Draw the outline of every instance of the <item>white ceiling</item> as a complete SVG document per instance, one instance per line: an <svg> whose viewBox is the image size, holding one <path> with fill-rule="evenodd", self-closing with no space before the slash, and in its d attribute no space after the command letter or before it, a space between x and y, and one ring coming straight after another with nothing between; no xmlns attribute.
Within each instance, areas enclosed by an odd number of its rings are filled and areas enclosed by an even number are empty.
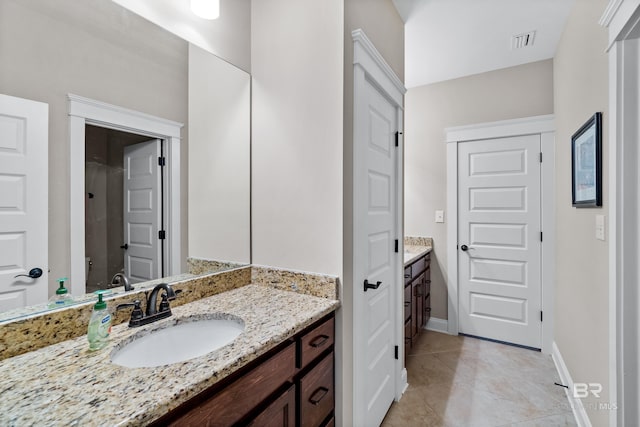
<svg viewBox="0 0 640 427"><path fill-rule="evenodd" d="M409 88L551 58L555 55L556 48L574 0L393 0L400 14L405 21L405 85ZM533 46L515 50L511 48L511 37L528 31L536 30Z"/></svg>

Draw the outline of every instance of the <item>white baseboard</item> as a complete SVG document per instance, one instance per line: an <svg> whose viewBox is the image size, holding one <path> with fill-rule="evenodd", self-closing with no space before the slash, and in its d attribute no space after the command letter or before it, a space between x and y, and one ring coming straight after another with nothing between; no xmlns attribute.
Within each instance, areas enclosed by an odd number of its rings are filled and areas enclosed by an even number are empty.
<svg viewBox="0 0 640 427"><path fill-rule="evenodd" d="M428 320L427 324L424 329L440 332L449 334L448 333L448 321L446 320L432 317Z"/></svg>
<svg viewBox="0 0 640 427"><path fill-rule="evenodd" d="M573 397L574 383L564 361L557 345L554 340L552 347L552 358L554 362L562 384L566 385L570 388L564 390L572 409L576 422L579 427L593 427L589 419L581 399Z"/></svg>
<svg viewBox="0 0 640 427"><path fill-rule="evenodd" d="M403 367L401 374L401 383L400 387L402 391L401 390L401 395L403 395L407 389L408 387L408 376L407 369ZM397 402L401 396L398 396L396 400Z"/></svg>

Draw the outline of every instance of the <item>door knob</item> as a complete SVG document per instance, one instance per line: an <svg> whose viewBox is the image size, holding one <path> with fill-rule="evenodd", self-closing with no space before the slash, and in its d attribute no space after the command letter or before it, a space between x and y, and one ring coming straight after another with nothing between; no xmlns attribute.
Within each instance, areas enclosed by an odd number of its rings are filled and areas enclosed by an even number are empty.
<svg viewBox="0 0 640 427"><path fill-rule="evenodd" d="M126 250L128 249L128 244L126 243L122 245L119 247Z"/></svg>
<svg viewBox="0 0 640 427"><path fill-rule="evenodd" d="M461 250L466 252L469 249L468 246L463 244L460 248Z"/></svg>
<svg viewBox="0 0 640 427"><path fill-rule="evenodd" d="M378 280L376 284L370 284L365 278L364 283L364 289L365 293L368 289L378 289L382 282Z"/></svg>
<svg viewBox="0 0 640 427"><path fill-rule="evenodd" d="M42 269L38 268L34 268L30 270L28 274L21 274L14 276L14 278L23 277L28 277L34 279L41 277L43 273Z"/></svg>

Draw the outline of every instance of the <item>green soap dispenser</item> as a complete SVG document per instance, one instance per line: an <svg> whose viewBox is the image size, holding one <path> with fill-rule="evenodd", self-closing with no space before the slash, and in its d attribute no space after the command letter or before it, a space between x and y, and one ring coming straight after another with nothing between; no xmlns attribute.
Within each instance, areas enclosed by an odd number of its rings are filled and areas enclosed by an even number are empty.
<svg viewBox="0 0 640 427"><path fill-rule="evenodd" d="M94 305L92 314L89 322L87 339L88 338L90 350L98 350L106 346L108 342L111 329L111 315L108 310L107 305L103 300L103 295L111 292L108 290L101 290L93 292L98 295L98 302Z"/></svg>
<svg viewBox="0 0 640 427"><path fill-rule="evenodd" d="M59 287L56 291L55 295L54 295L49 299L48 306L50 308L56 308L71 304L73 300L71 296L68 292L63 283L68 280L66 277L57 279L58 284L59 282Z"/></svg>

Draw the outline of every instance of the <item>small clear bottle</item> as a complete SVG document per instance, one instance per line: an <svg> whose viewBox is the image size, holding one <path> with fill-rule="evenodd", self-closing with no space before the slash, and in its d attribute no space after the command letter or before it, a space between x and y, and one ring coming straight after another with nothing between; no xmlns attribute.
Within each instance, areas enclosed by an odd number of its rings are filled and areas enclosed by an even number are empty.
<svg viewBox="0 0 640 427"><path fill-rule="evenodd" d="M92 314L89 322L87 338L88 338L90 350L98 350L104 347L108 344L112 318L106 304L103 300L103 295L111 292L107 290L100 290L93 293L98 294L98 302L94 305Z"/></svg>
<svg viewBox="0 0 640 427"><path fill-rule="evenodd" d="M66 288L65 289L64 282L69 279L65 278L56 279L59 284L59 287L54 295L49 299L48 304L48 308L57 308L65 306L70 304L74 301Z"/></svg>

